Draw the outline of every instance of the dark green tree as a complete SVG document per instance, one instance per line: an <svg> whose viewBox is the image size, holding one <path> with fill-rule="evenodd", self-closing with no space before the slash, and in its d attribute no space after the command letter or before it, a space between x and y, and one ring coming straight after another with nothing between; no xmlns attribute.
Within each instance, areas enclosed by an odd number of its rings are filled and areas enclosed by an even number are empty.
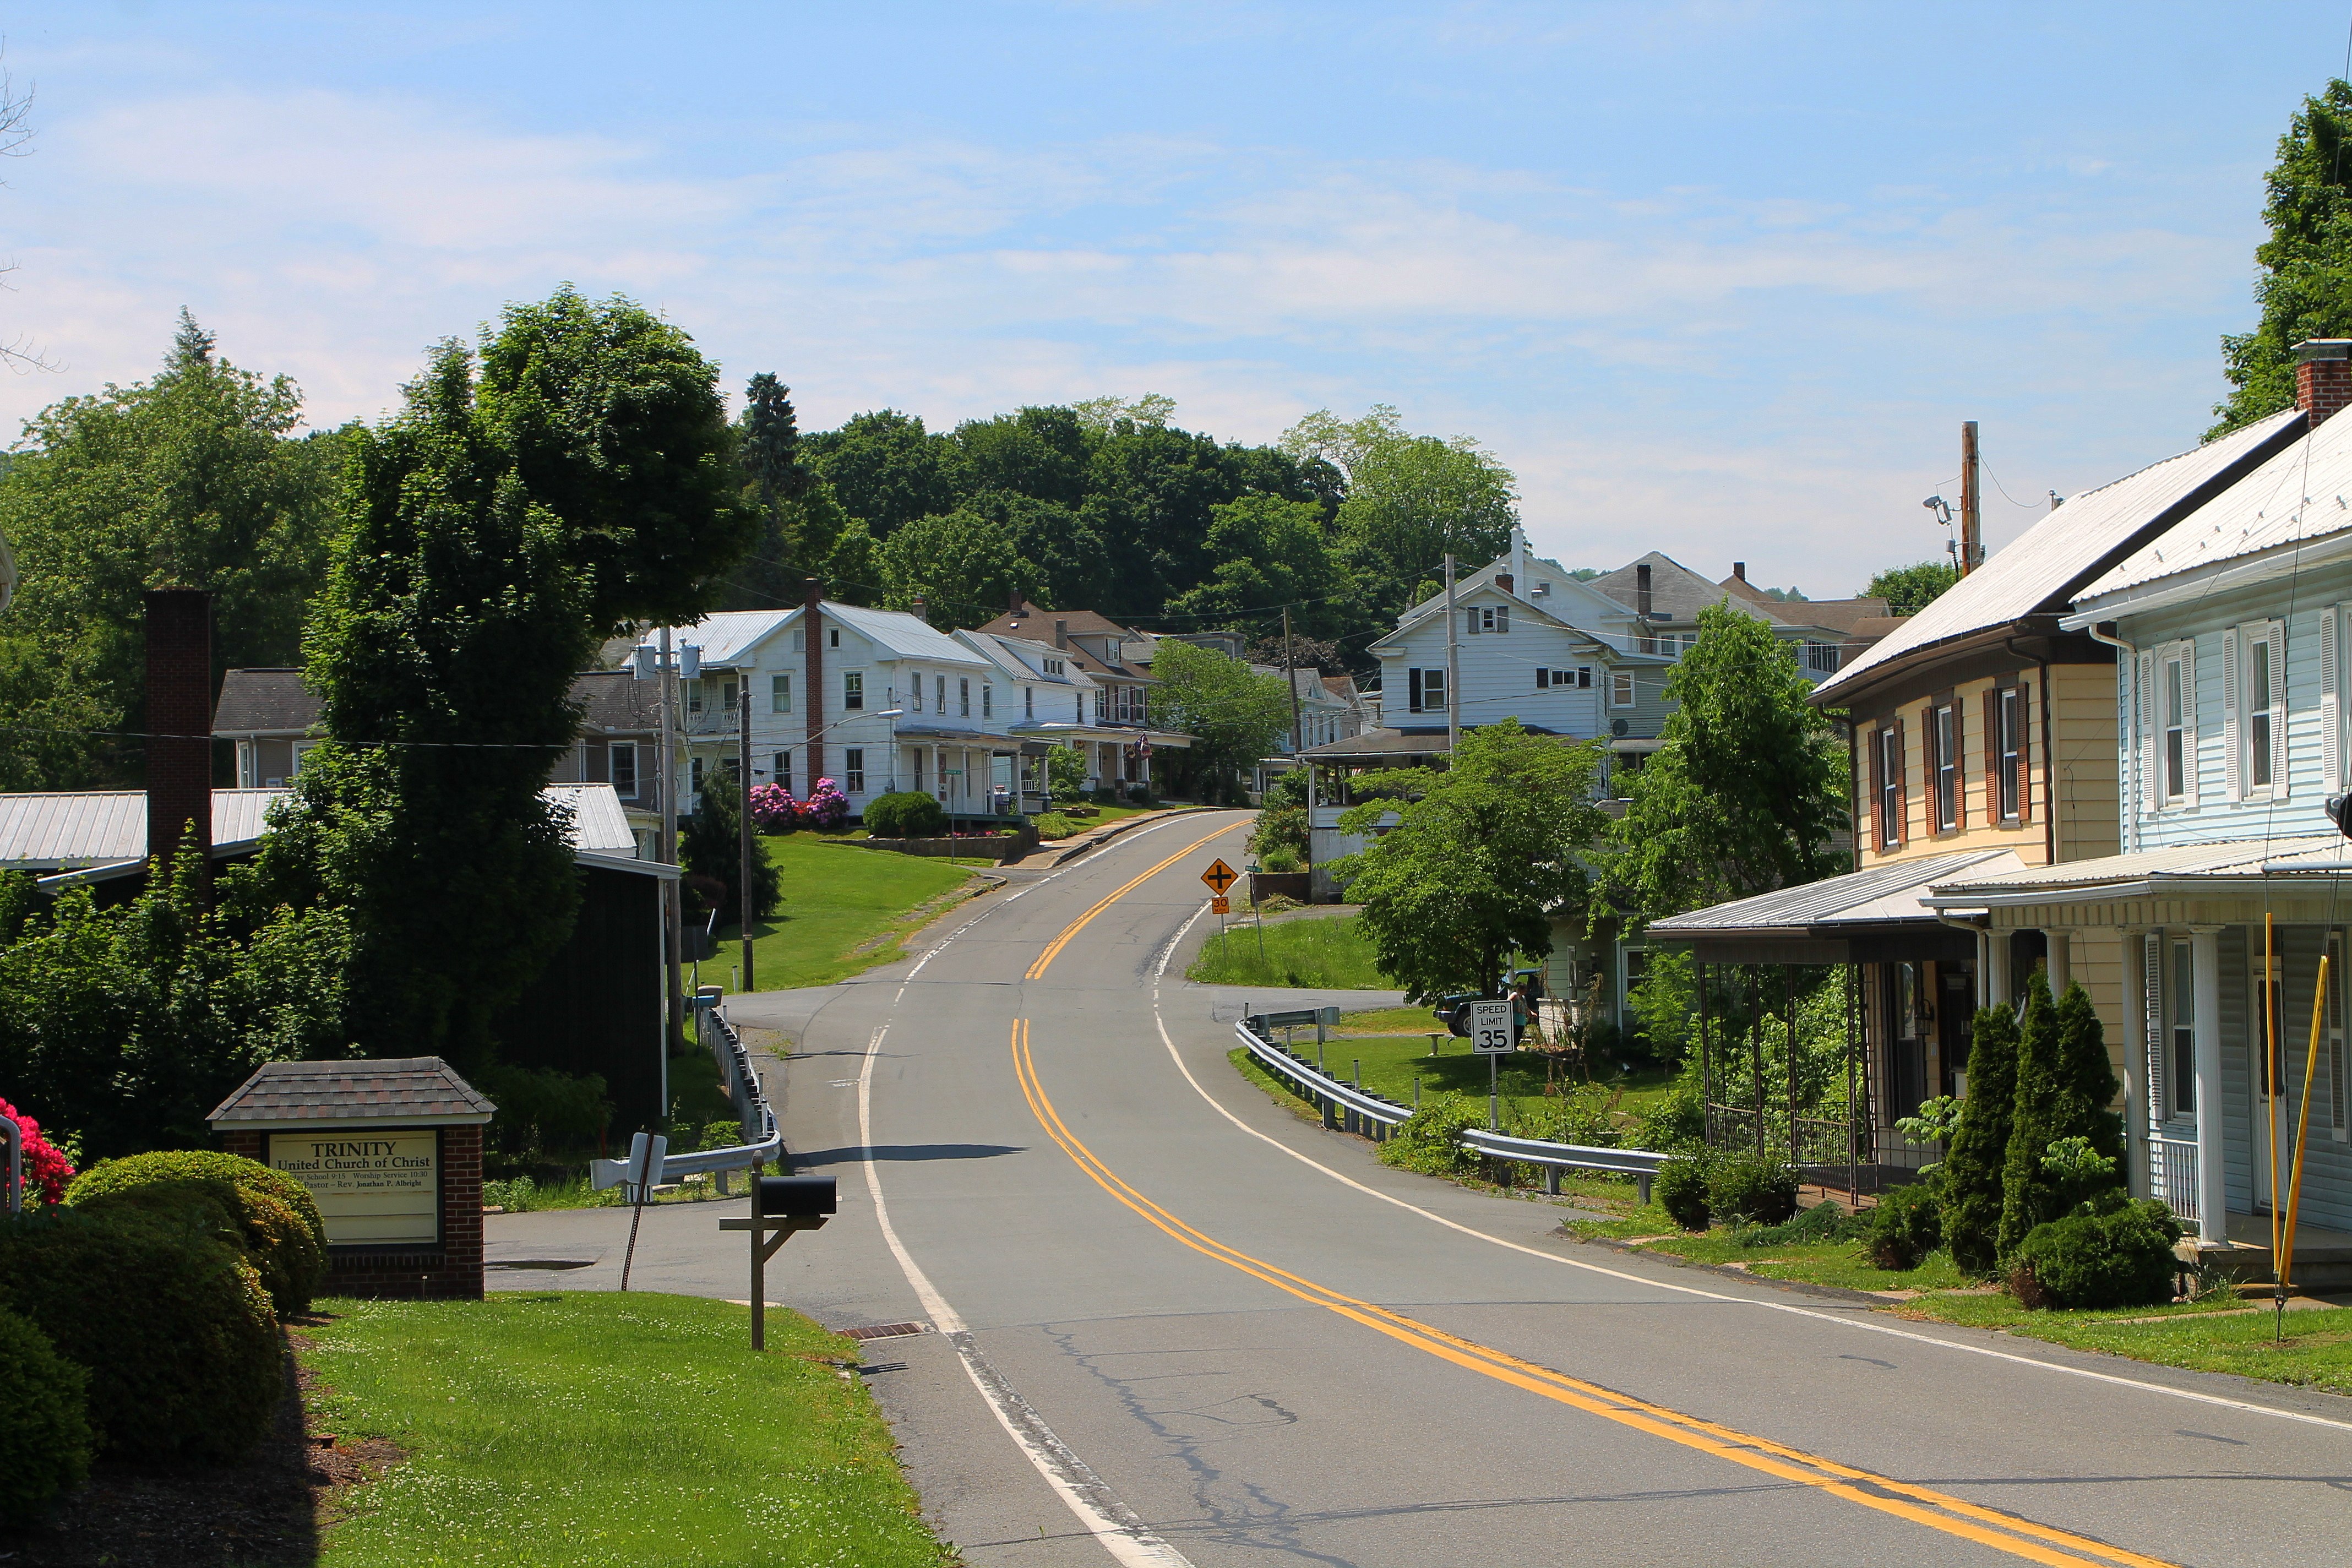
<svg viewBox="0 0 2352 1568"><path fill-rule="evenodd" d="M1915 616L1958 580L1958 569L1948 562L1928 561L1904 567L1886 568L1874 574L1864 591L1864 596L1885 598L1891 615Z"/></svg>
<svg viewBox="0 0 2352 1568"><path fill-rule="evenodd" d="M1967 1093L1945 1157L1936 1175L1942 1193L1942 1235L1956 1264L1966 1272L1981 1277L1992 1275L1998 1265L2007 1153L2014 1121L2019 1042L2017 1020L2008 1007L1997 1005L1979 1010L1974 1020L1967 1068ZM2038 973L2033 981L2047 1004L2047 988Z"/></svg>
<svg viewBox="0 0 2352 1568"><path fill-rule="evenodd" d="M1183 731L1193 739L1190 750L1173 752L1190 765L1201 798L1240 799L1239 775L1274 750L1290 725L1290 698L1280 678L1260 675L1244 663L1217 651L1167 638L1159 643L1151 668L1154 683L1149 689L1150 712L1154 726Z"/></svg>
<svg viewBox="0 0 2352 1568"><path fill-rule="evenodd" d="M353 1033L375 1054L446 1054L467 1068L489 1058L488 1019L525 988L568 933L578 898L565 816L541 794L552 758L573 742L577 722L568 689L599 638L627 619L694 620L749 534L713 371L681 332L624 300L590 303L567 289L542 304L512 307L476 356L446 342L389 423L355 434L345 487L347 528L307 638L309 684L320 694L329 742L310 753L257 863L267 898L347 909L353 927Z"/></svg>
<svg viewBox="0 0 2352 1568"><path fill-rule="evenodd" d="M1360 921L1372 942L1379 967L1417 1002L1461 990L1492 994L1512 953L1548 953L1553 921L1581 912L1590 895L1586 859L1608 825L1594 797L1600 764L1598 746L1528 734L1514 719L1465 732L1445 771L1399 770L1371 777L1417 798L1371 801L1352 807L1339 818L1341 832L1370 835L1391 809L1398 821L1360 853L1335 863L1334 871L1364 910Z"/></svg>
<svg viewBox="0 0 2352 1568"><path fill-rule="evenodd" d="M1795 653L1763 621L1719 604L1700 610L1698 642L1675 665L1664 695L1675 706L1662 731L1659 748L1632 781L1629 804L1605 868L1612 896L1644 921L1820 879L1843 868L1832 838L1846 824L1847 766L1827 716L1808 701L1812 688L1798 668Z"/></svg>
<svg viewBox="0 0 2352 1568"><path fill-rule="evenodd" d="M2295 405L2295 376L2292 348L2300 340L2352 336L2352 200L2347 200L2346 140L2352 128L2352 87L2337 79L2317 97L2306 97L2278 143L2276 162L2265 176L2266 200L2262 216L2270 234L2255 249L2258 321L2252 331L2222 338L2225 374L2234 391L2213 409L2220 420L2207 434L2209 439Z"/></svg>
<svg viewBox="0 0 2352 1568"><path fill-rule="evenodd" d="M2117 1184L2123 1149L2123 1121L2112 1106L2119 1089L2095 1008L2080 984L2070 984L2063 997L2052 1006L2045 980L2037 973L2020 1039L2012 1129L2004 1164L2000 1252L2006 1258L2036 1226L2059 1218L2095 1191ZM2108 1163L2105 1175L2072 1173L2049 1163L2053 1144L2070 1139L2086 1140L2091 1155Z"/></svg>
<svg viewBox="0 0 2352 1568"><path fill-rule="evenodd" d="M1279 622L1280 606L1293 605L1295 631L1329 635L1347 626L1347 605L1341 602L1350 581L1314 502L1252 493L1213 508L1204 548L1216 563L1211 579L1168 600L1166 613L1186 626L1240 627Z"/></svg>
<svg viewBox="0 0 2352 1568"><path fill-rule="evenodd" d="M725 885L726 892L718 910L721 924L734 924L740 910L740 791L731 773L722 769L707 772L696 811L681 823L679 845L684 868L693 875L712 877ZM753 914L755 921L772 916L781 905L781 876L756 834L752 843Z"/></svg>
<svg viewBox="0 0 2352 1568"><path fill-rule="evenodd" d="M837 430L806 435L800 443L803 461L828 481L847 517L863 522L877 542L914 518L953 511L969 488L961 450L950 437L928 433L920 417L887 409L856 416Z"/></svg>
<svg viewBox="0 0 2352 1568"><path fill-rule="evenodd" d="M959 510L949 514L918 519L904 525L880 544L877 553L886 605L906 611L920 597L932 624L944 627L981 626L1003 610L1013 589L1034 597L1041 586L1042 573L1023 556L1012 527L975 511Z"/></svg>
<svg viewBox="0 0 2352 1568"><path fill-rule="evenodd" d="M801 463L797 418L786 387L773 374L762 372L751 377L738 428L738 457L757 520L755 538L723 601L728 608L761 608L797 602L802 580L823 557L823 541L811 541L806 503L816 477Z"/></svg>

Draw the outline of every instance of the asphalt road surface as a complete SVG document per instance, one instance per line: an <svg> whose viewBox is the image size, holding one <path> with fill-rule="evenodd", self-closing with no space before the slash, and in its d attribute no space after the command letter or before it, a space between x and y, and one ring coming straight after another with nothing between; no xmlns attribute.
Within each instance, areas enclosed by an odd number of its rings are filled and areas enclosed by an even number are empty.
<svg viewBox="0 0 2352 1568"><path fill-rule="evenodd" d="M1666 1266L1561 1239L1558 1205L1491 1196L1381 1167L1367 1143L1299 1122L1226 1062L1243 993L1185 984L1183 963L1213 926L1197 875L1216 854L1237 858L1247 816L1178 817L981 900L932 933L921 956L834 988L741 998L732 1016L793 1030L785 1122L795 1169L839 1178L840 1215L777 1254L766 1293L838 1329L918 1322L926 1331L868 1342L866 1371L934 1521L974 1565L1473 1564L2335 1564L2352 1559L2352 1400L2069 1352L2001 1336L1900 1322L1834 1299ZM584 1268L499 1269L504 1284L611 1288L626 1221L613 1210L494 1219L492 1258ZM740 1203L647 1212L632 1287L744 1297L744 1242L712 1223Z"/></svg>

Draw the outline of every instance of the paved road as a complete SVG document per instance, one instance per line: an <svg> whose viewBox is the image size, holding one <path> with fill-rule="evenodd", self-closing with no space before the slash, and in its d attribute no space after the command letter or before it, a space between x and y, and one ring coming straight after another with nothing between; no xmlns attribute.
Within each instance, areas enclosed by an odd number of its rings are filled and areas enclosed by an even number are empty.
<svg viewBox="0 0 2352 1568"><path fill-rule="evenodd" d="M1299 1123L1237 1078L1224 1058L1239 994L1184 984L1183 956L1202 939L1200 868L1240 847L1242 816L1171 821L981 902L922 957L833 989L740 999L735 1016L803 1035L789 1068L788 1135L799 1167L840 1177L840 1217L778 1255L769 1293L840 1328L916 1320L944 1331L871 1342L866 1368L932 1516L974 1565L1693 1563L2341 1563L2352 1551L2352 1401L2062 1352L1995 1336L1903 1325L1828 1298L1720 1279L1561 1240L1557 1206L1477 1194L1380 1167L1366 1144ZM719 1242L709 1205L648 1214L635 1267L639 1285L740 1297L746 1289L740 1238ZM494 1221L493 1257L590 1261L571 1272L503 1271L510 1281L607 1288L616 1275L624 1216L593 1211Z"/></svg>

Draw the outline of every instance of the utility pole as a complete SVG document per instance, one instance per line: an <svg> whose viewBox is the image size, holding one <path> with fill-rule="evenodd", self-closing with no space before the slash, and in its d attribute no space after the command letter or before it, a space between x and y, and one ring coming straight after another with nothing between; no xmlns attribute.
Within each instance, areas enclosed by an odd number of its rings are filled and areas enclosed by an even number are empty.
<svg viewBox="0 0 2352 1568"><path fill-rule="evenodd" d="M1444 558L1446 629L1446 685L1447 751L1449 759L1458 745L1458 652L1454 592L1455 574L1454 558L1449 551Z"/></svg>
<svg viewBox="0 0 2352 1568"><path fill-rule="evenodd" d="M1286 605L1283 612L1284 636L1284 669L1289 694L1293 722L1291 752L1295 762L1303 743L1300 708L1296 684L1292 648L1291 618L1289 607Z"/></svg>
<svg viewBox="0 0 2352 1568"><path fill-rule="evenodd" d="M677 866L677 837L676 732L677 699L676 670L671 655L671 631L666 625L658 634L661 827L658 856L663 865ZM669 1057L684 1053L683 956L681 885L676 877L663 880L663 900L668 1015L660 1079L662 1114L668 1114L667 1063Z"/></svg>
<svg viewBox="0 0 2352 1568"><path fill-rule="evenodd" d="M1961 543L1958 570L1961 576L1969 575L1982 561L1979 443L1979 428L1977 421L1964 421L1961 429Z"/></svg>
<svg viewBox="0 0 2352 1568"><path fill-rule="evenodd" d="M753 954L754 884L752 875L754 843L750 795L751 785L751 671L748 668L739 671L738 696L739 723L739 826L740 831L739 918L741 946L742 993L748 994L754 990Z"/></svg>

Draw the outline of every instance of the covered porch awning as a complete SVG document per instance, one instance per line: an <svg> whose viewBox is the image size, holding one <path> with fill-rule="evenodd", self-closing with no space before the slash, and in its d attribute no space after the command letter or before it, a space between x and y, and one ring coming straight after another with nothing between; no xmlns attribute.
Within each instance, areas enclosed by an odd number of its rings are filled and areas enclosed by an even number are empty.
<svg viewBox="0 0 2352 1568"><path fill-rule="evenodd" d="M2343 877L2352 871L2352 841L2329 834L2183 845L2036 868L1986 866L1937 878L1923 901L1930 909L1987 910L1992 929L2094 927L2117 928L2239 923L2271 913L2283 921L2313 923L2343 919L2351 911L2340 895Z"/></svg>
<svg viewBox="0 0 2352 1568"><path fill-rule="evenodd" d="M1806 964L1969 959L1977 952L1974 934L1944 921L1948 909L1929 906L1928 889L1974 872L1997 876L2025 871L2016 853L2006 848L1956 851L1885 863L1858 871L1659 920L1646 927L1646 935L1660 942L1690 948L1700 963ZM1955 900L1955 906L1982 910L1985 904Z"/></svg>
<svg viewBox="0 0 2352 1568"><path fill-rule="evenodd" d="M1164 748L1189 749L1193 737L1183 732L1102 725L1047 721L1017 723L1010 730L1013 738L1047 743L1107 742L1131 744L1148 741L1155 750Z"/></svg>

